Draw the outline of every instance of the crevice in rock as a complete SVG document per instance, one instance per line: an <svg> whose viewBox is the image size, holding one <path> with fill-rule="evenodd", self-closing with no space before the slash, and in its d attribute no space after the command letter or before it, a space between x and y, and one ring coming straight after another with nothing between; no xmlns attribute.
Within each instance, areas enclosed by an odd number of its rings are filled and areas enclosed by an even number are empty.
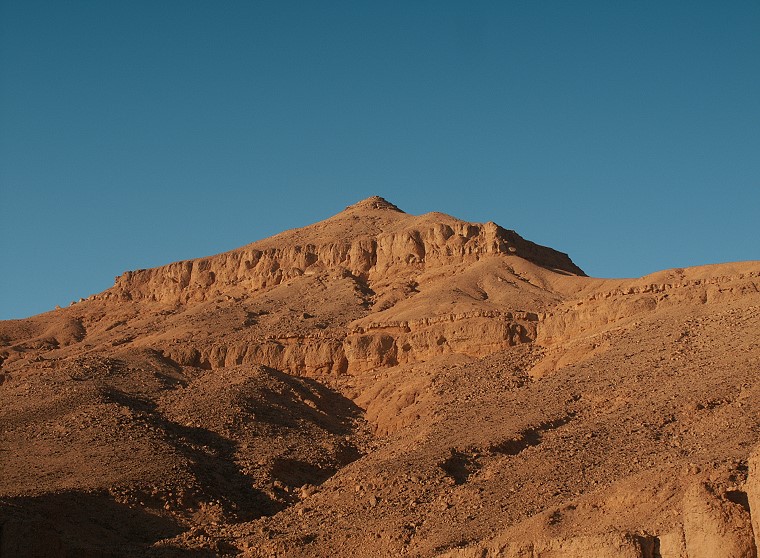
<svg viewBox="0 0 760 558"><path fill-rule="evenodd" d="M726 499L732 502L741 506L746 511L750 514L750 508L748 496L746 492L737 490L730 490L725 493Z"/></svg>

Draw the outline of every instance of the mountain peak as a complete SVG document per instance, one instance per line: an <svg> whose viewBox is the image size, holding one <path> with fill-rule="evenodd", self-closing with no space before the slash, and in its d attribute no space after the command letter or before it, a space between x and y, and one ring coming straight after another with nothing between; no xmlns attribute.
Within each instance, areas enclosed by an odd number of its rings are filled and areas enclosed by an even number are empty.
<svg viewBox="0 0 760 558"><path fill-rule="evenodd" d="M379 196L371 196L352 205L347 207L346 210L389 210L404 213L402 210L392 203Z"/></svg>

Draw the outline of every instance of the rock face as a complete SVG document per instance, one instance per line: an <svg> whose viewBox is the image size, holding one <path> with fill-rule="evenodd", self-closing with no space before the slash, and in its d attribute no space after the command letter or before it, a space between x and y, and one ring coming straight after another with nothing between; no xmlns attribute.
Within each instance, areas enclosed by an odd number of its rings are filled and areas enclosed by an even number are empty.
<svg viewBox="0 0 760 558"><path fill-rule="evenodd" d="M0 556L241 556L245 557L384 556L509 558L620 557L643 558L756 557L760 496L758 447L760 427L760 345L760 262L747 262L662 271L639 279L587 278L565 254L532 243L492 223L467 223L443 214L409 215L384 199L373 196L329 219L215 256L126 273L106 292L43 315L0 323L0 451L0 510Z"/></svg>
<svg viewBox="0 0 760 558"><path fill-rule="evenodd" d="M441 556L447 558L654 558L654 548L653 541L649 538L612 532L598 535L547 539L530 542L526 542L499 544L483 549L473 549L454 551Z"/></svg>
<svg viewBox="0 0 760 558"><path fill-rule="evenodd" d="M294 238L286 234L217 256L173 263L159 268L124 273L103 297L127 300L147 300L169 304L184 304L205 300L233 288L249 292L274 287L289 279L320 271L340 268L371 285L374 278L388 275L410 266L421 269L455 263L468 263L490 255L516 255L541 266L580 275L584 274L565 254L527 241L513 231L506 230L491 222L483 224L466 223L441 214L432 214L421 220L405 214L378 196L356 204L327 222L307 237L308 243L298 243L300 236ZM381 226L374 234L362 234L356 237L347 237L340 226L343 222L366 219L368 213L379 219Z"/></svg>
<svg viewBox="0 0 760 558"><path fill-rule="evenodd" d="M450 551L441 555L450 558L476 557L480 558L565 557L593 557L598 556L644 558L694 558L719 557L756 558L757 552L746 494L739 490L727 490L724 482L706 480L705 475L692 479L686 476L676 493L683 494L681 509L672 515L674 521L662 527L659 533L628 532L610 528L602 515L591 515L564 527L571 530L584 531L591 527L593 533L570 533L558 537L556 524L560 511L544 512L549 521L541 521L540 516L515 527L487 543ZM636 495L629 493L629 487L623 487L622 495L608 496L606 505L595 504L596 509L624 502L646 516L645 505L635 501ZM751 471L746 483L748 489L757 485L756 472ZM643 486L640 495L646 494L647 488Z"/></svg>
<svg viewBox="0 0 760 558"><path fill-rule="evenodd" d="M546 268L583 276L583 272L564 254L535 244L491 222L483 224L467 223L437 212L418 217L405 214L383 198L373 197L353 205L327 221L252 244L243 248L208 258L173 263L159 268L128 272L117 278L115 286L94 299L106 301L125 301L157 303L174 307L192 306L224 297L243 300L295 281L335 275L354 282L357 289L367 296L367 304L395 297L400 285L416 284L415 278L447 270L451 274L476 262L495 258L518 259ZM182 343L163 348L165 355L182 365L214 369L237 364L260 364L299 375L344 374L424 360L450 353L480 356L536 339L538 315L518 308L512 312L485 304L457 312L415 313L412 319L393 319L350 325L341 331L278 335L267 334L211 343Z"/></svg>
<svg viewBox="0 0 760 558"><path fill-rule="evenodd" d="M751 524L754 535L755 548L760 548L760 513L757 512L760 510L760 446L751 455L749 461L749 473L746 488L747 502L751 511L754 510L751 519Z"/></svg>
<svg viewBox="0 0 760 558"><path fill-rule="evenodd" d="M424 361L435 356L455 353L474 356L493 353L521 343L529 343L536 339L537 315L530 313L514 313L472 312L438 316L426 319L370 324L366 327L358 326L338 339L334 338L298 336L214 344L197 349L184 346L165 349L164 354L181 365L215 369L242 364L254 364L267 366L303 376L314 376L363 372L377 368Z"/></svg>
<svg viewBox="0 0 760 558"><path fill-rule="evenodd" d="M515 313L474 312L439 316L424 319L374 324L358 328L347 336L344 347L350 372L371 370L380 367L424 361L436 356L453 353L475 356L494 353L520 343L531 343L536 337L536 315L524 312Z"/></svg>
<svg viewBox="0 0 760 558"><path fill-rule="evenodd" d="M713 492L710 486L704 483L696 483L687 493L684 498L683 524L686 555L690 558L706 558L716 556L724 556L728 558L753 558L757 556L749 512L740 505L723 498Z"/></svg>

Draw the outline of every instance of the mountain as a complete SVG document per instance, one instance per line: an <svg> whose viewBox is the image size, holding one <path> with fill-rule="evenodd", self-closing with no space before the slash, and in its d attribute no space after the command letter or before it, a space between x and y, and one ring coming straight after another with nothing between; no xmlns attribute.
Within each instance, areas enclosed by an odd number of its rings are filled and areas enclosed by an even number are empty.
<svg viewBox="0 0 760 558"><path fill-rule="evenodd" d="M223 254L121 274L112 288L66 308L0 325L0 556L195 556L646 557L757 556L753 508L760 505L755 448L760 430L760 394L756 379L760 355L760 261L666 270L638 279L589 278L565 254L533 243L493 223L468 223L440 213L411 216L383 198L371 197L322 222L282 233Z"/></svg>

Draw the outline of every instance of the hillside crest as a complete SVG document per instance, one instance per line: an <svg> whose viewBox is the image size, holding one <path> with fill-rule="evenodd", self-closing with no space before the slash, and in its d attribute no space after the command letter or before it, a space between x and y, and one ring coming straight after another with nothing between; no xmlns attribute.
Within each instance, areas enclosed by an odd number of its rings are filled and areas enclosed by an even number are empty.
<svg viewBox="0 0 760 558"><path fill-rule="evenodd" d="M153 301L172 304L196 302L242 290L257 291L275 286L290 279L327 270L344 270L371 283L379 278L398 273L407 268L427 269L454 263L473 263L487 256L506 256L522 258L542 267L574 275L586 276L565 253L527 241L514 231L505 229L494 223L470 223L439 213L416 216L405 213L392 203L378 196L373 196L348 207L342 212L322 222L284 232L226 253L208 257L177 262L156 268L126 272L117 278L113 287L96 298Z"/></svg>

